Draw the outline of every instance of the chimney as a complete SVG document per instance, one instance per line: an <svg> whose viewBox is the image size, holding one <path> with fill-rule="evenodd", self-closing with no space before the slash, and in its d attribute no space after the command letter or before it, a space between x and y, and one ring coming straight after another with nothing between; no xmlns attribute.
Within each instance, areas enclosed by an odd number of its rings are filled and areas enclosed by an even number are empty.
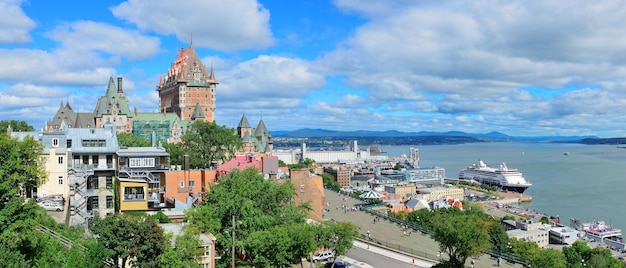
<svg viewBox="0 0 626 268"><path fill-rule="evenodd" d="M121 94L119 95L123 94L122 85L122 77L120 76L121 77L117 77L118 94Z"/></svg>
<svg viewBox="0 0 626 268"><path fill-rule="evenodd" d="M189 165L190 167L189 160L189 156L190 155L186 154L184 156L184 170L189 170Z"/></svg>

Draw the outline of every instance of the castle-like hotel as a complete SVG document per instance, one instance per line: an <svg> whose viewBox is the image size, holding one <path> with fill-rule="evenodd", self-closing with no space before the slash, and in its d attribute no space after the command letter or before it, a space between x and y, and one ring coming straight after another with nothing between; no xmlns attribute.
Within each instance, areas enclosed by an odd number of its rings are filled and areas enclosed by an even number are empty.
<svg viewBox="0 0 626 268"><path fill-rule="evenodd" d="M128 99L124 94L122 77L117 77L117 86L112 76L109 80L105 95L99 98L93 112L75 112L69 102L61 104L52 120L45 122L44 132L51 132L60 131L66 128L102 128L107 122L113 125L117 133L127 133L150 140L173 143L180 142L183 134L191 123L198 121L214 122L214 114L216 107L216 87L219 83L215 76L213 66L209 70L201 61L191 43L188 49L181 48L166 74L161 77L156 89L159 95L159 112L138 112L136 108L131 111ZM253 130L244 114L237 128L238 133L243 140L243 150L247 152L257 152L263 154L269 154L272 148L271 136L262 119Z"/></svg>

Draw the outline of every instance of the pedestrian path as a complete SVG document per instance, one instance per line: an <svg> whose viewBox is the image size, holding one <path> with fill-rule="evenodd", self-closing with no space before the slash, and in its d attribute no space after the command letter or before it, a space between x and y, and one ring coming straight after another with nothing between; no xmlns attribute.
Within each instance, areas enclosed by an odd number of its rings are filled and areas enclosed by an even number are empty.
<svg viewBox="0 0 626 268"><path fill-rule="evenodd" d="M331 190L325 189L326 212L324 214L324 219L339 221L348 221L353 223L359 228L359 232L363 237L367 237L369 232L370 241L377 241L379 245L407 252L416 257L434 261L436 262L446 257L439 253L439 244L428 235L420 232L413 231L404 235L404 230L399 224L391 222L382 218L378 221L374 222L375 216L359 210L360 205L365 205L361 200L344 195ZM496 260L487 255L482 255L475 259L475 268L497 267ZM504 264L500 267L523 267L520 265ZM466 267L472 267L468 258Z"/></svg>

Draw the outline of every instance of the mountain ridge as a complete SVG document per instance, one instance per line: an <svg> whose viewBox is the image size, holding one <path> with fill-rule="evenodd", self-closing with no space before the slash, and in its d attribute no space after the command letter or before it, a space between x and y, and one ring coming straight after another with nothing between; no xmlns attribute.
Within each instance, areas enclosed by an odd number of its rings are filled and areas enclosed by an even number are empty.
<svg viewBox="0 0 626 268"><path fill-rule="evenodd" d="M474 138L486 141L524 141L547 142L565 142L569 141L574 142L581 141L585 139L599 139L595 136L512 136L501 132L495 131L484 133L468 133L460 131L434 132L435 131L404 132L395 130L379 131L364 130L348 131L329 130L325 129L302 128L290 131L272 131L272 136L279 138L347 138L352 137L356 138L363 137L374 138L378 137L382 138L405 137L463 137Z"/></svg>

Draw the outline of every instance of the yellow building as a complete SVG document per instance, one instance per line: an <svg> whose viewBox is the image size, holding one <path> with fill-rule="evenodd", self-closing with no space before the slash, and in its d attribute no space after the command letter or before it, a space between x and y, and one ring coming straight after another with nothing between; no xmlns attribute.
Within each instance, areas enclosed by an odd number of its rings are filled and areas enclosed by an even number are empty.
<svg viewBox="0 0 626 268"><path fill-rule="evenodd" d="M118 172L118 186L117 190L119 199L118 208L118 212L157 210L174 206L165 198L165 172L169 169L168 162L169 155L163 147L138 147L120 148L117 153L119 165Z"/></svg>
<svg viewBox="0 0 626 268"><path fill-rule="evenodd" d="M464 200L464 193L463 189L454 187L432 187L430 188L419 188L418 190L419 194L417 195L418 199L424 199L430 202L440 200L452 199L455 200Z"/></svg>

